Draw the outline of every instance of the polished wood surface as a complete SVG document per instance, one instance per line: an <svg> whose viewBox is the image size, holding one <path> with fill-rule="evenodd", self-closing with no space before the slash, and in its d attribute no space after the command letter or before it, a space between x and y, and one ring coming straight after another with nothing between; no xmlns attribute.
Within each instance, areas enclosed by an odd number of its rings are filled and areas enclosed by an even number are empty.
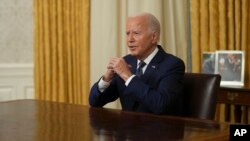
<svg viewBox="0 0 250 141"><path fill-rule="evenodd" d="M139 141L144 140L148 141L175 140L214 140L229 140L229 125L226 123L219 123L214 121L185 118L170 116L156 115L141 113L127 112L119 110L98 108L91 108L87 106L67 104L52 102L29 100L20 100L22 101L0 102L0 140L3 141L100 141L118 141L122 140L133 141L131 140Z"/></svg>

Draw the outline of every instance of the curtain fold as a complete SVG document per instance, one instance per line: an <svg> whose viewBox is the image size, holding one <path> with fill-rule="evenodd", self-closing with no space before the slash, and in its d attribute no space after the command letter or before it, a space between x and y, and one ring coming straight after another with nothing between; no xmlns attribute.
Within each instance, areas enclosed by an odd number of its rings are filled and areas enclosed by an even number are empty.
<svg viewBox="0 0 250 141"><path fill-rule="evenodd" d="M240 50L245 51L245 60L246 64L245 69L245 81L249 82L250 64L249 60L250 46L249 42L250 30L250 2L247 0L190 0L191 33L192 51L192 72L201 72L201 62L202 58L201 54L204 52L213 52L217 50Z"/></svg>
<svg viewBox="0 0 250 141"><path fill-rule="evenodd" d="M191 31L192 65L192 72L201 72L201 64L202 56L201 56L203 52L213 52L217 50L240 50L245 52L245 77L244 79L246 84L249 84L250 76L250 28L250 0L189 0L190 2ZM224 111L223 110L224 106L228 109L228 105L219 105L223 108L218 108L217 114L217 120L224 120L224 113L220 118L220 110Z"/></svg>
<svg viewBox="0 0 250 141"><path fill-rule="evenodd" d="M35 54L35 93L36 99L47 100L79 104L87 104L89 89L89 28L90 20L89 16L90 12L90 1L88 0L34 0L35 35L34 56Z"/></svg>

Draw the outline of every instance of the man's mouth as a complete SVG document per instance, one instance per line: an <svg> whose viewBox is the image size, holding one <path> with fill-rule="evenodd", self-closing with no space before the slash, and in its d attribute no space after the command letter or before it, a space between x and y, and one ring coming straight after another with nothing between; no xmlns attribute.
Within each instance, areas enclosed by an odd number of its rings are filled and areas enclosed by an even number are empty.
<svg viewBox="0 0 250 141"><path fill-rule="evenodd" d="M129 50L130 49L132 50L136 48L136 46L129 46Z"/></svg>

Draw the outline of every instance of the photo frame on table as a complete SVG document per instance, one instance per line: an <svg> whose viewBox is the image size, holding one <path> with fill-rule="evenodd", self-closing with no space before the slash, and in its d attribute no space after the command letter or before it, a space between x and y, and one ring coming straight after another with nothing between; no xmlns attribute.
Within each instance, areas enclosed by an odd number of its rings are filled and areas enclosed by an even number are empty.
<svg viewBox="0 0 250 141"><path fill-rule="evenodd" d="M245 61L245 56L244 51L226 50L224 51L216 51L215 54L215 74L220 74L221 76L221 86L244 86L244 79Z"/></svg>
<svg viewBox="0 0 250 141"><path fill-rule="evenodd" d="M215 73L215 52L203 52L202 55L202 70L201 68L202 73L213 74Z"/></svg>

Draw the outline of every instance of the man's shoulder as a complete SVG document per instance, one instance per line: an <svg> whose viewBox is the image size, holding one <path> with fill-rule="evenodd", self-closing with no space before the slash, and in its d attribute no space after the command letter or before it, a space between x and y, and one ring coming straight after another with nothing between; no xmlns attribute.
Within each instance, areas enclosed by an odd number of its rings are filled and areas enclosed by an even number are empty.
<svg viewBox="0 0 250 141"><path fill-rule="evenodd" d="M172 54L168 53L166 53L166 59L171 59L175 60L182 61L182 59Z"/></svg>
<svg viewBox="0 0 250 141"><path fill-rule="evenodd" d="M161 57L162 59L163 57L163 62L177 62L184 63L182 59L170 53L166 52L162 49L163 50L160 49L159 53Z"/></svg>
<svg viewBox="0 0 250 141"><path fill-rule="evenodd" d="M172 54L165 51L162 46L158 45L159 51L160 52L156 53L162 57L164 56L164 59L171 60L175 60L182 61L182 59Z"/></svg>
<svg viewBox="0 0 250 141"><path fill-rule="evenodd" d="M165 66L169 66L166 68L171 68L176 67L185 69L185 65L184 61L180 58L174 55L169 53L165 53L165 57L164 58L161 62L161 65Z"/></svg>

